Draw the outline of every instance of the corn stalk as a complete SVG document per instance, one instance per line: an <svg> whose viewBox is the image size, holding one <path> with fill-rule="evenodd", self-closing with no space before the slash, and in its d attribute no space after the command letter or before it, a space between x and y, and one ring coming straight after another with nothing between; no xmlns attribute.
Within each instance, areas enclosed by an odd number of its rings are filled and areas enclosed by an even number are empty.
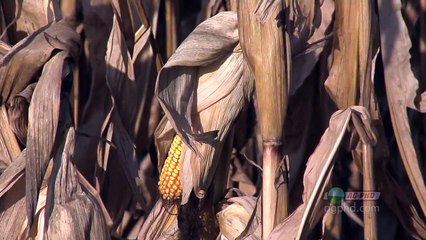
<svg viewBox="0 0 426 240"><path fill-rule="evenodd" d="M282 155L280 151L282 144L283 127L287 108L287 95L289 74L288 61L289 51L286 45L285 35L283 29L283 23L280 15L283 9L283 5L281 2L273 11L272 17L268 19L265 23L261 23L256 17L254 12L257 6L257 1L240 1L238 11L240 37L240 41L244 55L250 66L255 76L255 84L258 106L259 122L263 140L263 176L262 197L263 195L262 207L263 237L266 238L272 230L275 225L285 219L288 213L288 203L287 182L276 187L276 173L282 170L286 171L285 164L281 165Z"/></svg>

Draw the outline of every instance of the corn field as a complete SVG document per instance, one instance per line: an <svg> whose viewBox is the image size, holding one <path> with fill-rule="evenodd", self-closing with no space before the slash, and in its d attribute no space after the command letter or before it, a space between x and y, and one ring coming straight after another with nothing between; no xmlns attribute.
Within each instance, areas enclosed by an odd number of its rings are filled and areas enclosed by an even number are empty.
<svg viewBox="0 0 426 240"><path fill-rule="evenodd" d="M216 239L220 240L243 239L426 239L426 0L76 0L0 0L0 239Z"/></svg>

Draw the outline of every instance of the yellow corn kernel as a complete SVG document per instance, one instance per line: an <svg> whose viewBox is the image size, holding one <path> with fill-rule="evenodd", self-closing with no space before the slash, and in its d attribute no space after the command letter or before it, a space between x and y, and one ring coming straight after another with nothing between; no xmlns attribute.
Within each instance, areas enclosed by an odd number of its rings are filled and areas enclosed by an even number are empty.
<svg viewBox="0 0 426 240"><path fill-rule="evenodd" d="M163 200L168 201L179 201L182 196L182 187L179 174L180 170L180 164L182 152L183 143L181 138L177 134L174 138L163 166L158 184L159 190L161 194Z"/></svg>

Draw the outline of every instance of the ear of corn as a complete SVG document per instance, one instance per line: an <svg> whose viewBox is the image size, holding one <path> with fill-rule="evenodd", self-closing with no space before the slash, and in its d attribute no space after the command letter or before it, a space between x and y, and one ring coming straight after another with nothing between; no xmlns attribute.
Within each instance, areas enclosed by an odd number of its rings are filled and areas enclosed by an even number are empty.
<svg viewBox="0 0 426 240"><path fill-rule="evenodd" d="M174 138L170 148L168 154L161 171L159 182L158 181L159 190L164 201L174 202L175 201L180 201L182 196L182 187L180 179L180 164L181 160L183 143L181 138L178 134Z"/></svg>

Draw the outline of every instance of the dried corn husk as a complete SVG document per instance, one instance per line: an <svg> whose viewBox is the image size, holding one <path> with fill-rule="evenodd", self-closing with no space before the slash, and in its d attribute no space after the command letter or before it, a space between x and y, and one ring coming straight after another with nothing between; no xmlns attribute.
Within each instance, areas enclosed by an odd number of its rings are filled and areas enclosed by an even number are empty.
<svg viewBox="0 0 426 240"><path fill-rule="evenodd" d="M283 235L291 239L306 239L310 232L315 226L323 214L325 203L322 198L326 188L328 186L332 170L334 166L334 156L346 132L347 128L352 121L353 114L359 115L362 120L362 128L373 145L375 144L377 140L374 132L371 127L371 122L370 117L366 109L362 107L354 107L338 111L331 117L329 127L323 135L320 142L314 152L309 158L303 180L304 185L303 200L303 204L298 207L287 219L276 227L270 234L269 239L276 239Z"/></svg>
<svg viewBox="0 0 426 240"><path fill-rule="evenodd" d="M401 14L401 2L396 0L388 1L379 0L378 3L379 9L378 13L380 22L381 50L383 61L386 89L392 123L393 128L405 169L424 215L426 215L426 186L424 180L424 173L422 174L421 168L413 142L407 112L407 107L426 113L426 94L417 95L419 84L411 69L410 56L411 43L409 34L403 18ZM393 38L388 37L393 35Z"/></svg>
<svg viewBox="0 0 426 240"><path fill-rule="evenodd" d="M193 189L198 198L202 198L207 190L215 171L223 145L224 140L238 114L248 101L253 89L253 80L246 71L245 64L241 51L237 45L238 37L236 13L226 12L214 16L198 26L182 45L178 48L160 72L156 88L156 93L168 119L163 120L156 132L156 136L160 162L161 167L175 131L180 135L188 148L195 151L182 150L184 155L182 171L183 195L182 204L186 203L191 190Z"/></svg>
<svg viewBox="0 0 426 240"><path fill-rule="evenodd" d="M47 230L47 239L57 239L61 238L72 239L83 239L87 238L94 239L110 239L110 237L102 211L91 194L83 190L79 182L77 171L74 165L70 160L74 150L74 144L75 138L74 129L70 128L68 132L67 137L62 149L54 160L53 172L51 178L49 188L48 203L49 197L53 197L53 206L47 204L46 215L49 219L49 224Z"/></svg>
<svg viewBox="0 0 426 240"><path fill-rule="evenodd" d="M219 205L220 211L216 215L218 222L220 230L220 234L217 238L222 240L229 239L261 239L261 218L260 205L256 198L247 196L243 196L241 197L235 197L228 199Z"/></svg>
<svg viewBox="0 0 426 240"><path fill-rule="evenodd" d="M183 189L181 205L187 204L192 190L198 198L204 198L215 174L217 166L225 149L224 144L235 120L241 110L247 103L253 91L253 80L249 74L241 51L238 45L237 17L235 13L229 12L223 12L207 20L198 26L182 44L171 57L160 72L157 80L156 93L166 115L160 123L155 133L158 150L159 165L161 169L173 137L177 134L182 138L185 144L182 150L182 158L180 175ZM159 210L156 206L156 218L146 222L140 235L150 239L159 239L171 233L177 224L177 217L170 215L169 211ZM148 229L162 229L154 232ZM230 148L225 148L230 152Z"/></svg>

